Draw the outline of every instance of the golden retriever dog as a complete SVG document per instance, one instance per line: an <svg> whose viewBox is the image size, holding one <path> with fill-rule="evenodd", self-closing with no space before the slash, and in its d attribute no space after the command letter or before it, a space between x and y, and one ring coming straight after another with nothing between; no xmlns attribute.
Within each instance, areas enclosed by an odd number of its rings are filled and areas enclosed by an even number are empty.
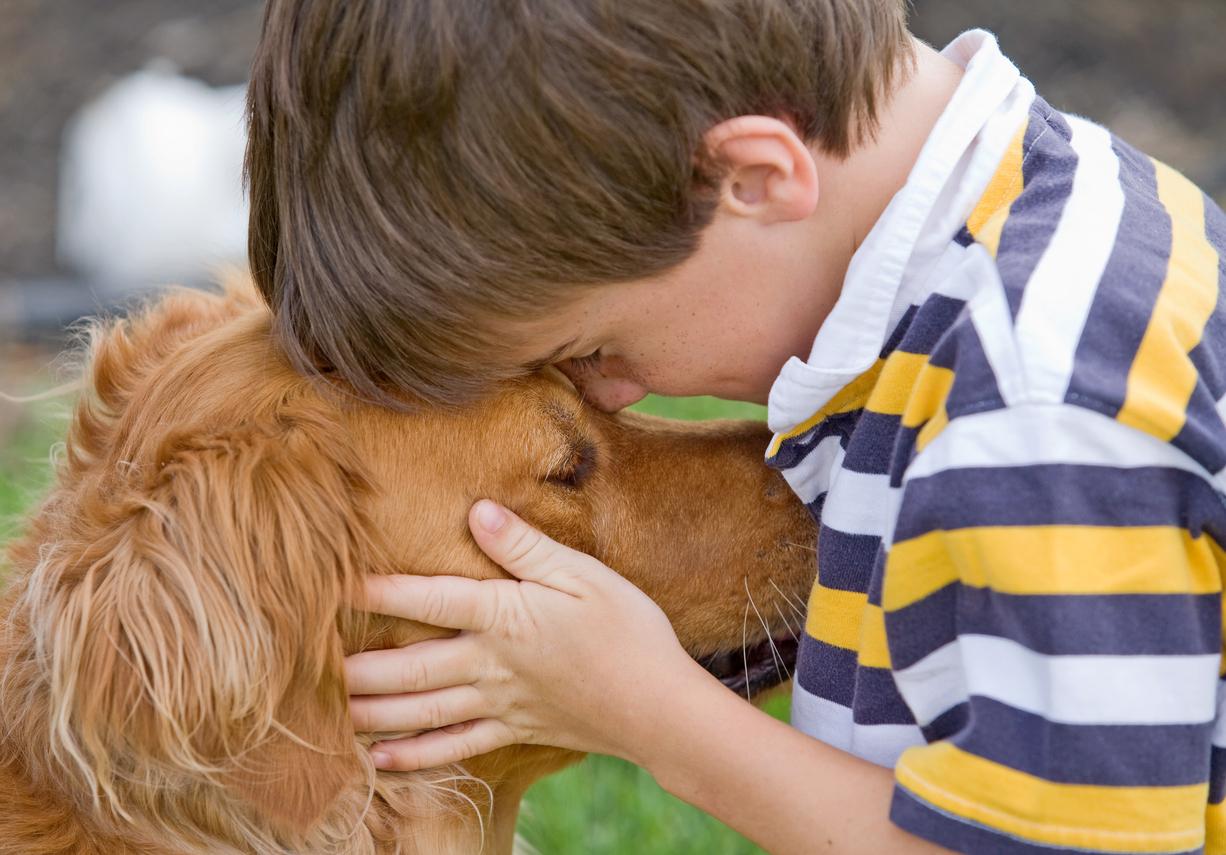
<svg viewBox="0 0 1226 855"><path fill-rule="evenodd" d="M172 291L137 315L96 329L56 484L9 553L0 650L0 851L7 853L211 853L509 853L520 799L531 782L580 758L573 753L534 745L502 749L460 766L414 773L375 772L365 752L374 736L353 734L341 666L346 653L408 643L444 633L443 629L354 612L355 583L370 573L500 575L472 542L465 525L468 508L479 496L499 500L560 541L597 556L660 602L686 648L743 695L786 680L800 606L815 573L812 521L781 480L761 463L767 429L752 422L682 423L632 414L609 416L587 408L561 374L544 372L465 410L396 412L356 402L292 372L271 339L269 314L245 286L222 295Z"/></svg>

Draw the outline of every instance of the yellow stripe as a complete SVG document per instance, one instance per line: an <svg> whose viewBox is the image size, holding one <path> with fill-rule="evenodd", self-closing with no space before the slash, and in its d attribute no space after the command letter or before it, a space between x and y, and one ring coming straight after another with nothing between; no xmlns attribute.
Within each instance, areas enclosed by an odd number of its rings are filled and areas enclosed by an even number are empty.
<svg viewBox="0 0 1226 855"><path fill-rule="evenodd" d="M1207 534L1194 538L1184 529L1163 526L1123 528L1069 525L1024 527L1020 526L971 528L949 531L934 531L893 545L888 555L883 592L883 607L892 612L917 602L953 582L1020 595L1071 594L1216 593L1222 591L1221 568L1226 562L1226 554Z"/></svg>
<svg viewBox="0 0 1226 855"><path fill-rule="evenodd" d="M1126 852L1165 852L1189 850L1201 846L1205 836L1205 807L1209 784L1162 787L1119 787L1053 783L965 752L947 741L905 750L895 769L898 782L918 797L945 812L1024 839L1052 846Z"/></svg>
<svg viewBox="0 0 1226 855"><path fill-rule="evenodd" d="M1222 653L1222 658L1219 667L1219 675L1226 678L1226 608L1221 609L1221 625Z"/></svg>
<svg viewBox="0 0 1226 855"><path fill-rule="evenodd" d="M866 594L824 587L819 583L814 585L809 600L805 631L810 637L839 648L858 652L858 661L862 666L890 669L890 664L883 611L880 606L870 605Z"/></svg>
<svg viewBox="0 0 1226 855"><path fill-rule="evenodd" d="M954 372L949 369L939 367L926 363L919 372L913 390L902 416L902 425L909 428L919 427L936 415L942 407L954 382Z"/></svg>
<svg viewBox="0 0 1226 855"><path fill-rule="evenodd" d="M1205 855L1226 855L1226 803L1208 804L1205 815L1206 836L1205 849Z"/></svg>
<svg viewBox="0 0 1226 855"><path fill-rule="evenodd" d="M858 654L858 662L861 666L888 669L892 668L888 647L883 609L879 606L869 604L864 609L862 618Z"/></svg>
<svg viewBox="0 0 1226 855"><path fill-rule="evenodd" d="M942 407L954 382L954 372L949 369L935 366L926 362L919 372L915 382L913 390L902 415L902 425L909 428L919 427L936 415Z"/></svg>
<svg viewBox="0 0 1226 855"><path fill-rule="evenodd" d="M839 391L816 413L788 432L775 435L767 451L767 458L774 457L785 440L803 434L829 416L862 408L867 401L883 369L884 360L878 359L869 369Z"/></svg>
<svg viewBox="0 0 1226 855"><path fill-rule="evenodd" d="M1011 142L1003 159L967 222L968 231L995 257L997 253L1001 235L1011 206L1023 190L1023 142L1028 122L1024 122Z"/></svg>
<svg viewBox="0 0 1226 855"><path fill-rule="evenodd" d="M1120 422L1146 431L1166 441L1178 434L1186 420L1186 408L1199 375L1188 354L1200 340L1205 325L1216 304L1218 288L1218 255L1205 236L1204 195L1195 185L1169 167L1155 161L1159 197L1172 219L1171 252L1166 279L1160 291L1144 335L1129 373L1125 400L1117 417Z"/></svg>
<svg viewBox="0 0 1226 855"><path fill-rule="evenodd" d="M915 448L917 453L922 452L927 445L948 426L949 420L945 405L942 403L937 412L923 427L918 433Z"/></svg>
<svg viewBox="0 0 1226 855"><path fill-rule="evenodd" d="M905 412L908 401L915 387L917 379L928 360L928 355L911 353L895 350L886 358L880 378L866 404L866 409L879 414L900 416Z"/></svg>
<svg viewBox="0 0 1226 855"><path fill-rule="evenodd" d="M817 583L813 588L810 596L806 621L806 633L819 641L848 650L856 650L860 641L861 622L867 603L867 594L851 592L825 587Z"/></svg>

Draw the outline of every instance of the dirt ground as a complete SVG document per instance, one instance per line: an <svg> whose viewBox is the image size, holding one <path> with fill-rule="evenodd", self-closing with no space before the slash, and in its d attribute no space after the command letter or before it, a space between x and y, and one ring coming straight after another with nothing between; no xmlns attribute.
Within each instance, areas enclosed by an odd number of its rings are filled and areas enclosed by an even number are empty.
<svg viewBox="0 0 1226 855"><path fill-rule="evenodd" d="M1220 201L1226 202L1226 31L1226 3L1221 0L914 0L913 27L920 36L939 45L969 26L986 26L999 33L1004 47L1052 103L1108 123L1124 137L1184 170ZM257 38L262 3L241 0L0 0L0 291L5 280L47 277L56 273L53 245L58 144L65 121L80 104L156 56L169 58L186 73L219 85L242 82Z"/></svg>

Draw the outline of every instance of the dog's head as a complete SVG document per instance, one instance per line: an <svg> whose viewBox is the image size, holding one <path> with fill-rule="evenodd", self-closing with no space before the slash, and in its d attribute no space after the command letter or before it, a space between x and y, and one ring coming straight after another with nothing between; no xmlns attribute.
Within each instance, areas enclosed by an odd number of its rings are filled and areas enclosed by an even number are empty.
<svg viewBox="0 0 1226 855"><path fill-rule="evenodd" d="M100 822L122 824L137 815L160 815L176 826L176 804L247 803L252 834L268 821L283 835L310 825L362 769L347 722L341 670L342 638L357 635L356 616L342 608L360 575L380 568L379 542L361 511L367 476L351 448L338 441L337 411L267 358L267 337L245 335L233 325L259 327L260 312L244 291L221 297L186 292L169 295L144 314L95 332L83 398L76 409L57 486L12 554L18 575L12 596L4 701L9 705L25 695L34 707L23 718L35 746L46 742L53 764L28 763L39 785L95 798Z"/></svg>
<svg viewBox="0 0 1226 855"><path fill-rule="evenodd" d="M174 292L128 321L99 329L55 490L14 548L0 699L8 710L21 703L0 761L18 766L33 786L77 804L105 834L155 835L175 848L220 850L218 840L249 850L365 851L404 836L402 820L422 822L431 802L420 799L427 776L375 774L348 719L340 662L348 651L401 644L443 633L441 629L355 613L347 607L362 576L390 572L492 576L501 573L472 543L465 526L467 508L482 495L502 501L556 538L609 562L659 600L694 654L723 652L747 633L748 597L784 618L812 576L808 517L759 461L765 430L745 425L686 427L635 416L610 417L585 408L562 377L536 377L466 411L400 414L345 400L292 372L271 340L267 312L240 286L224 296ZM574 757L564 752L521 746L476 759L467 769L482 785L465 791L449 773L456 799L477 799L488 784L516 798L532 779Z"/></svg>

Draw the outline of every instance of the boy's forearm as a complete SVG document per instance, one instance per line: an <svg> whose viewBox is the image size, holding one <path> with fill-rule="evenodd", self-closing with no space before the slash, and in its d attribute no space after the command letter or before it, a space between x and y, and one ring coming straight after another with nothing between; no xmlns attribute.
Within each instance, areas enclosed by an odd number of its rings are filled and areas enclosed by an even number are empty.
<svg viewBox="0 0 1226 855"><path fill-rule="evenodd" d="M646 739L634 761L647 768L665 789L735 828L774 855L787 855L825 851L841 853L938 853L948 851L900 830L887 819L894 779L890 770L852 756L807 736L740 700L703 671L697 670L672 695L686 698L684 704L667 703L645 732Z"/></svg>

